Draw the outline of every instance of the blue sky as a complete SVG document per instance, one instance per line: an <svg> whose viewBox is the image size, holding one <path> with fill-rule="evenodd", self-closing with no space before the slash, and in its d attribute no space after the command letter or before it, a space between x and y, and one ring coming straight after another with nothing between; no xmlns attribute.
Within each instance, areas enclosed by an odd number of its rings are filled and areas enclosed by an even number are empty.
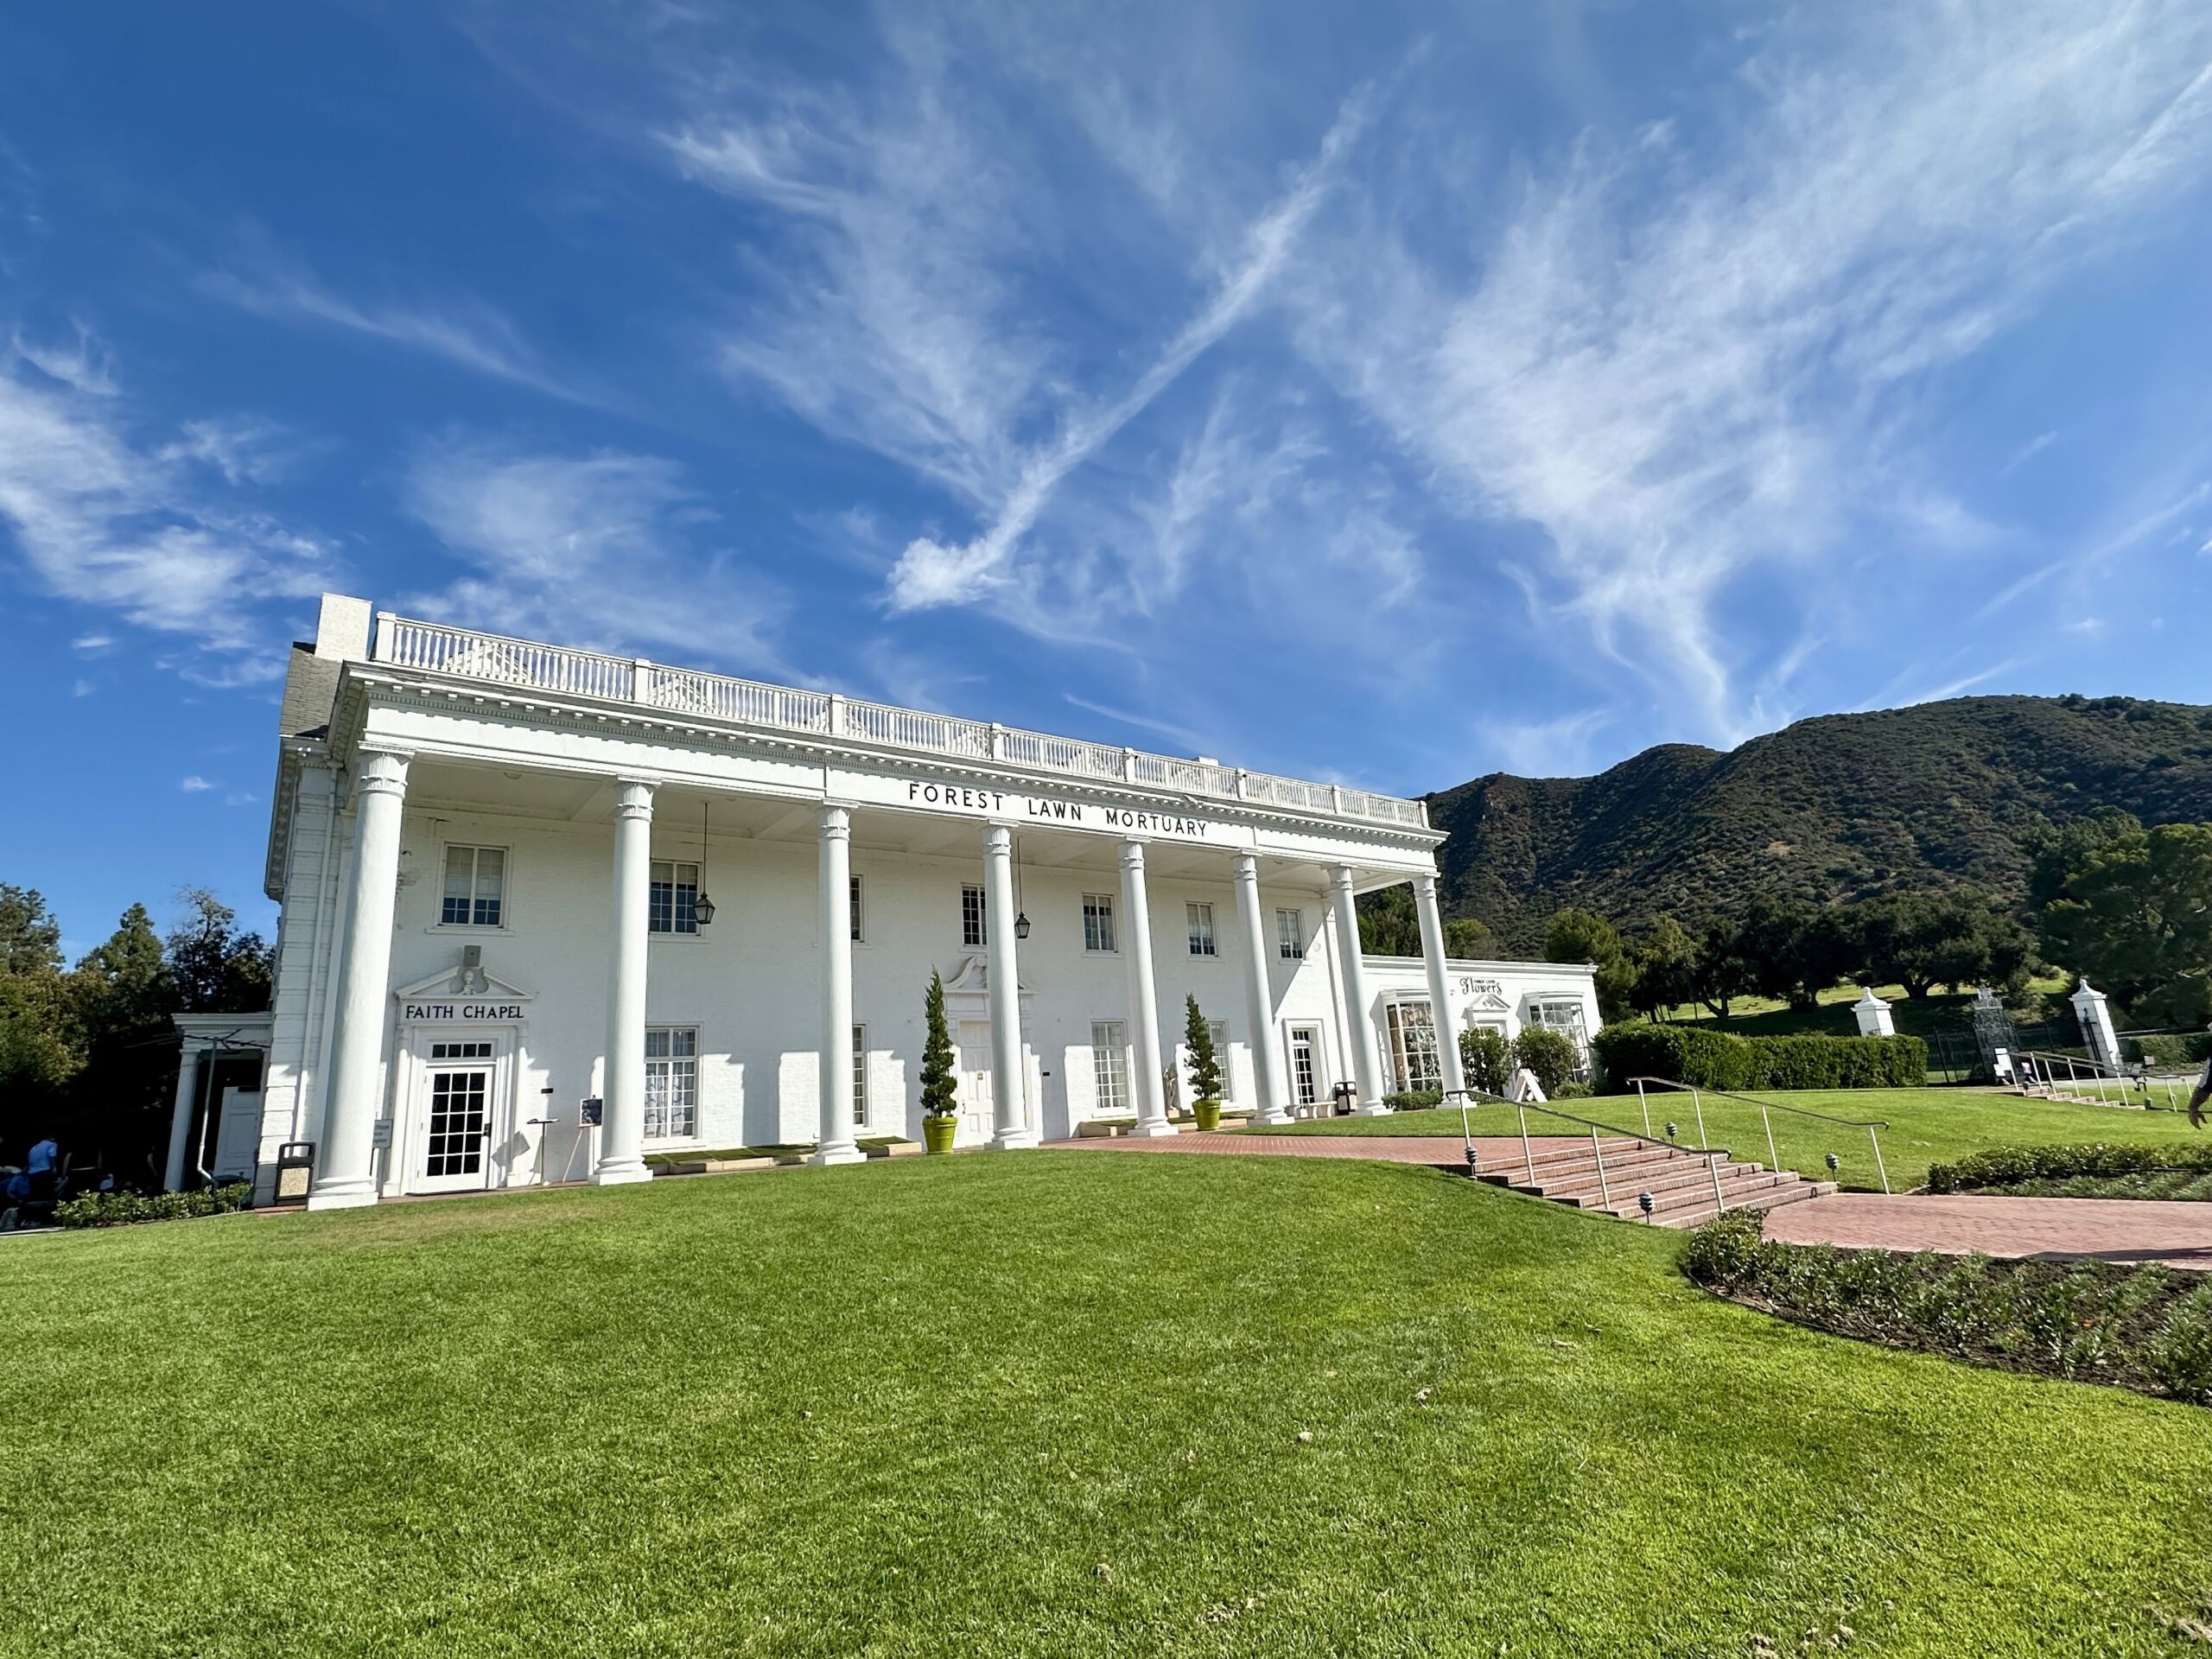
<svg viewBox="0 0 2212 1659"><path fill-rule="evenodd" d="M413 613L1412 794L1491 771L1587 772L1663 740L1727 746L1803 715L1984 690L2212 698L2202 624L2212 581L2212 12L2199 3L1021 7L512 4L133 6L17 8L0 53L0 692L8 711L0 879L43 887L81 949L130 901L207 882L265 926L258 882L283 651L328 588Z"/></svg>

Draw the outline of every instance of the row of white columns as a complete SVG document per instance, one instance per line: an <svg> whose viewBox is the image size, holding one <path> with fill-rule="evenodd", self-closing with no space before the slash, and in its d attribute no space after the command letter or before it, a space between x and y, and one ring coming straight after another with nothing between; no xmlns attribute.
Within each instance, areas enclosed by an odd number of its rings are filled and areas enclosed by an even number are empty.
<svg viewBox="0 0 2212 1659"><path fill-rule="evenodd" d="M357 821L348 884L348 922L338 971L338 1010L311 1209L374 1203L374 1129L409 755L396 749L363 751L355 770ZM643 1153L651 842L655 785L622 779L616 791L607 1040L599 1156L590 1179L601 1185L650 1179ZM827 804L819 823L820 1131L815 1163L856 1162L851 980L850 809ZM984 831L987 976L991 1028L995 1147L1035 1147L1039 1135L1027 1096L1021 1039L1010 826L993 823ZM1145 842L1127 841L1119 852L1138 1135L1169 1135L1147 890ZM1260 1124L1288 1122L1287 1090L1272 1042L1273 1004L1255 856L1242 853L1232 862ZM1382 1071L1367 1002L1351 868L1332 870L1331 889L1359 1110L1382 1112ZM1446 1087L1464 1087L1433 876L1415 879L1422 942Z"/></svg>

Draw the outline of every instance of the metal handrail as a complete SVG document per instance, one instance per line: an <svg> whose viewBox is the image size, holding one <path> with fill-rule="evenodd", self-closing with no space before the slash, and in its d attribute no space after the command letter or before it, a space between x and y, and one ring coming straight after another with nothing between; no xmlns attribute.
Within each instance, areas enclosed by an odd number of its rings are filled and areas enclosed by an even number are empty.
<svg viewBox="0 0 2212 1659"><path fill-rule="evenodd" d="M1463 1125L1463 1156L1471 1173L1477 1164L1468 1114L1473 1103L1511 1105L1516 1109L1524 1158L1524 1177L1534 1185L1533 1147L1525 1117L1529 1109L1586 1127L1590 1130L1593 1158L1605 1208L1611 1210L1610 1185L1604 1166L1600 1131L1668 1150L1704 1156L1713 1182L1717 1214L1726 1208L1719 1172L1719 1165L1733 1156L1726 1147L1691 1147L1565 1112L1546 1104L1514 1100L1473 1088L1443 1090L1444 1098L1459 1096Z"/></svg>
<svg viewBox="0 0 2212 1659"><path fill-rule="evenodd" d="M1710 1089L1702 1090L1724 1098L1758 1106L1770 1151L1770 1167L1779 1170L1780 1165L1770 1121L1770 1109L1777 1109L1844 1127L1865 1129L1868 1134L1884 1193L1891 1192L1878 1145L1878 1129L1892 1127L1888 1120L1853 1120L1726 1090ZM1696 1107L1700 1141L1705 1136L1700 1087L1662 1077L1640 1077L1629 1079L1637 1086L1641 1101L1647 1084L1692 1092ZM1644 1109L1649 1127L1648 1100Z"/></svg>

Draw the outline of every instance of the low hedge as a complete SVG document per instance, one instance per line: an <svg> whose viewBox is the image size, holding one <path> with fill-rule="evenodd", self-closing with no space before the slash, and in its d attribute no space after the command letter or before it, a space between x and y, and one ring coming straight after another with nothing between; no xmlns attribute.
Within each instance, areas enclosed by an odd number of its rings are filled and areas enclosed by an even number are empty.
<svg viewBox="0 0 2212 1659"><path fill-rule="evenodd" d="M2050 1376L2112 1383L2202 1405L2212 1405L2212 1281L2202 1274L2101 1262L2009 1261L1789 1244L1764 1239L1762 1211L1737 1210L1704 1225L1694 1235L1682 1264L1690 1279L1713 1292L1836 1334Z"/></svg>
<svg viewBox="0 0 2212 1659"><path fill-rule="evenodd" d="M54 1212L57 1225L67 1228L97 1228L210 1216L245 1210L251 1205L252 1189L250 1183L240 1182L188 1192L145 1194L125 1191L86 1192L60 1203Z"/></svg>
<svg viewBox="0 0 2212 1659"><path fill-rule="evenodd" d="M2212 1145L2171 1144L2159 1146L2088 1144L1997 1147L1972 1154L1953 1163L1931 1165L1926 1186L1931 1193L1945 1194L2010 1186L2030 1181L2074 1178L2126 1176L2171 1170L2212 1171Z"/></svg>
<svg viewBox="0 0 2212 1659"><path fill-rule="evenodd" d="M1919 1037L1743 1036L1694 1026L1640 1024L1611 1026L1600 1032L1592 1044L1611 1089L1624 1089L1634 1076L1656 1077L1700 1087L1725 1090L1840 1090L1923 1086L1927 1077L1927 1046Z"/></svg>
<svg viewBox="0 0 2212 1659"><path fill-rule="evenodd" d="M1440 1091L1422 1090L1397 1091L1384 1094L1382 1100L1384 1106L1392 1111L1406 1111L1433 1108L1441 1104L1443 1096Z"/></svg>
<svg viewBox="0 0 2212 1659"><path fill-rule="evenodd" d="M2157 1034L2122 1039L2124 1043L2134 1050L2133 1057L2158 1070L2177 1071L2202 1066L2212 1049L2212 1033Z"/></svg>

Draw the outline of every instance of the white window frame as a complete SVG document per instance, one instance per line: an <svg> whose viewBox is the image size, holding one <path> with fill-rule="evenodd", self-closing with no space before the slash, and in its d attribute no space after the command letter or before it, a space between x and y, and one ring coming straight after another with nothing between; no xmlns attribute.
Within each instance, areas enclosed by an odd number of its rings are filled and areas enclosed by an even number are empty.
<svg viewBox="0 0 2212 1659"><path fill-rule="evenodd" d="M1217 956L1211 903L1203 901L1186 901L1186 926L1190 955L1200 957L1213 957Z"/></svg>
<svg viewBox="0 0 2212 1659"><path fill-rule="evenodd" d="M655 858L649 862L648 904L648 937L670 938L690 938L700 935L696 912L696 899L702 886L701 866L696 861ZM663 915L652 890L664 886L670 893L666 911L667 926L658 925ZM682 896L687 888L683 874L690 871L690 906L686 907ZM669 873L665 883L660 879L663 870Z"/></svg>
<svg viewBox="0 0 2212 1659"><path fill-rule="evenodd" d="M1220 1078L1218 1099L1224 1104L1233 1103L1235 1092L1234 1067L1231 1061L1228 1022L1216 1020L1207 1021L1213 1041Z"/></svg>
<svg viewBox="0 0 2212 1659"><path fill-rule="evenodd" d="M681 1026L649 1026L645 1032L645 1140L649 1142L696 1141L700 1133L697 1073L699 1048L697 1027ZM675 1111L688 1113L688 1128L679 1131L670 1128ZM655 1055L656 1039L659 1039L663 1052ZM656 1113L659 1113L659 1133L655 1134ZM659 1083L659 1099L656 1099L656 1080ZM671 1097L680 1093L680 1101Z"/></svg>
<svg viewBox="0 0 2212 1659"><path fill-rule="evenodd" d="M1570 997L1530 999L1522 1025L1556 1031L1568 1038L1576 1053L1575 1082L1587 1082L1590 1076L1588 1033L1583 1004L1580 999Z"/></svg>
<svg viewBox="0 0 2212 1659"><path fill-rule="evenodd" d="M440 863L439 910L437 925L442 928L495 931L507 926L509 880L512 865L512 851L509 848L476 843L453 842L445 844ZM453 860L456 854L469 855L469 893L465 901L467 914L462 920L448 920L445 912ZM476 920L476 911L484 902L481 883L481 860L486 853L496 855L500 861L496 889L489 900L494 908L494 918L488 921Z"/></svg>
<svg viewBox="0 0 2212 1659"><path fill-rule="evenodd" d="M851 874L849 880L849 937L852 944L866 943L865 916L865 886L863 874Z"/></svg>
<svg viewBox="0 0 2212 1659"><path fill-rule="evenodd" d="M1094 1116L1128 1116L1133 1113L1126 1022L1120 1020L1098 1020L1091 1022Z"/></svg>
<svg viewBox="0 0 2212 1659"><path fill-rule="evenodd" d="M1108 893L1085 893L1082 894L1084 950L1088 954L1116 954L1117 949L1114 895Z"/></svg>
<svg viewBox="0 0 2212 1659"><path fill-rule="evenodd" d="M976 884L964 884L962 888L961 906L962 940L963 948L982 949L988 946L988 902L984 887Z"/></svg>
<svg viewBox="0 0 2212 1659"><path fill-rule="evenodd" d="M856 1128L866 1128L868 1122L867 1080L868 1070L867 1026L857 1022L852 1027L854 1121Z"/></svg>
<svg viewBox="0 0 2212 1659"><path fill-rule="evenodd" d="M1399 1091L1440 1091L1443 1085L1439 1034L1431 1005L1426 997L1401 997L1388 1002L1385 1011L1393 1077Z"/></svg>
<svg viewBox="0 0 2212 1659"><path fill-rule="evenodd" d="M1296 908L1277 908L1275 912L1279 958L1284 960L1302 960L1305 954L1302 911Z"/></svg>

